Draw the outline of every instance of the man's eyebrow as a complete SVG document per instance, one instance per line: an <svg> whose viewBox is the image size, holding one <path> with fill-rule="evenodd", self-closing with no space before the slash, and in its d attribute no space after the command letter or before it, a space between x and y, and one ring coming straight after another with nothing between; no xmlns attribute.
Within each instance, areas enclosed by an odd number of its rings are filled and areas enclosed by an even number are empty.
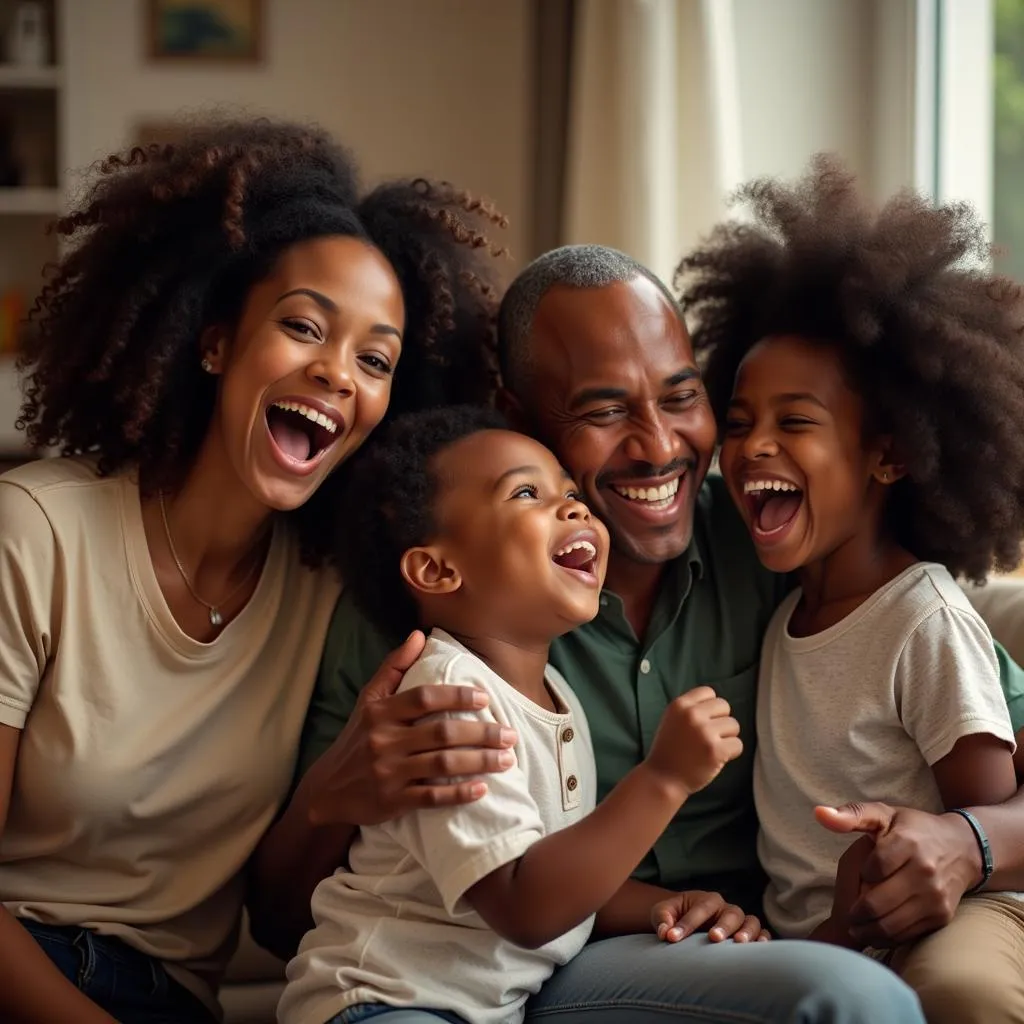
<svg viewBox="0 0 1024 1024"><path fill-rule="evenodd" d="M511 468L502 473L496 481L493 490L498 491L506 481L513 476L540 473L540 468L534 465L524 465Z"/></svg>
<svg viewBox="0 0 1024 1024"><path fill-rule="evenodd" d="M690 366L680 370L665 379L664 383L666 387L674 387L689 380L700 379L701 375L699 370L695 367Z"/></svg>
<svg viewBox="0 0 1024 1024"><path fill-rule="evenodd" d="M596 401L619 400L629 397L626 389L603 386L583 389L572 398L568 407L570 411L575 411L581 407Z"/></svg>
<svg viewBox="0 0 1024 1024"><path fill-rule="evenodd" d="M340 313L340 308L331 298L316 290L308 288L298 288L282 294L277 301L279 303L292 296L301 295L311 298L314 302L327 312L335 314ZM403 335L395 326L379 323L370 326L370 333L392 335L401 340Z"/></svg>
<svg viewBox="0 0 1024 1024"><path fill-rule="evenodd" d="M622 400L629 397L628 390L609 386L598 386L581 390L571 400L568 407L570 411L575 411L592 402ZM701 378L698 368L692 366L683 368L662 380L665 387L674 387L689 380Z"/></svg>

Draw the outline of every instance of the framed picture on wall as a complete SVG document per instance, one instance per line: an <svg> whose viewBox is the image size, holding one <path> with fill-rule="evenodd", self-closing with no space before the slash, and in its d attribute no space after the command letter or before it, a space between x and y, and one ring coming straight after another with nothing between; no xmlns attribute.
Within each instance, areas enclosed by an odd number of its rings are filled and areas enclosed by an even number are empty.
<svg viewBox="0 0 1024 1024"><path fill-rule="evenodd" d="M261 60L263 49L263 0L147 0L147 47L150 60L192 63L249 63Z"/></svg>

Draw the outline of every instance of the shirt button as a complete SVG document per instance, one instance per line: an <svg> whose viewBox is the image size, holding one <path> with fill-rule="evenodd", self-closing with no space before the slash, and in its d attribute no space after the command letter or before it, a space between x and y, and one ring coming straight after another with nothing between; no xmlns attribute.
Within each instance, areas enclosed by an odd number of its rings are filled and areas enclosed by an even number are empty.
<svg viewBox="0 0 1024 1024"><path fill-rule="evenodd" d="M649 660L645 658L641 662L639 667L642 674L647 674L651 671L651 666Z"/></svg>
<svg viewBox="0 0 1024 1024"><path fill-rule="evenodd" d="M576 775L570 775L567 779L566 783L567 789L571 792L575 791L578 785L578 781Z"/></svg>
<svg viewBox="0 0 1024 1024"><path fill-rule="evenodd" d="M574 731L571 727L567 727L562 734L562 739L563 743L567 743L571 742L574 738Z"/></svg>

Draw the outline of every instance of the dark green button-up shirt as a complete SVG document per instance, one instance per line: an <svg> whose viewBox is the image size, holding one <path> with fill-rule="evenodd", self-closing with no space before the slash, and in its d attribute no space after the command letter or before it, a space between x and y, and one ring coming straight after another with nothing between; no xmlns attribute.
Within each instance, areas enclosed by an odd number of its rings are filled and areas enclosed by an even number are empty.
<svg viewBox="0 0 1024 1024"><path fill-rule="evenodd" d="M646 636L638 640L625 617L619 597L605 590L597 618L553 643L550 659L578 694L587 715L595 749L600 799L647 754L667 703L698 685L709 685L729 702L740 724L745 752L682 808L636 872L638 878L673 889L690 887L719 888L755 907L743 890L760 892L752 784L757 672L761 641L771 615L789 588L786 579L768 572L759 563L748 534L719 477L710 475L697 498L692 542L684 554L666 567ZM377 635L343 592L329 630L319 679L305 728L299 766L300 773L325 750L348 720L359 692L395 644ZM1024 674L999 650L1003 679L1016 730L1024 723Z"/></svg>

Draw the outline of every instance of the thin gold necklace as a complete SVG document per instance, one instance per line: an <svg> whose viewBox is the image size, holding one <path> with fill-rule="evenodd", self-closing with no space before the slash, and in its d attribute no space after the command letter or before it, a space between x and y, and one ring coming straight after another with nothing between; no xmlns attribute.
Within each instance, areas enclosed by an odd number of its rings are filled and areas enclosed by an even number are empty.
<svg viewBox="0 0 1024 1024"><path fill-rule="evenodd" d="M176 551L170 531L165 505L164 493L161 489L158 493L161 516L169 549L179 572L189 592L195 601L207 609L211 626L220 627L224 621L220 609L231 602L243 589L249 582L260 563L261 559L256 559L239 585L226 597L216 604L212 604L201 597L196 591Z"/></svg>

